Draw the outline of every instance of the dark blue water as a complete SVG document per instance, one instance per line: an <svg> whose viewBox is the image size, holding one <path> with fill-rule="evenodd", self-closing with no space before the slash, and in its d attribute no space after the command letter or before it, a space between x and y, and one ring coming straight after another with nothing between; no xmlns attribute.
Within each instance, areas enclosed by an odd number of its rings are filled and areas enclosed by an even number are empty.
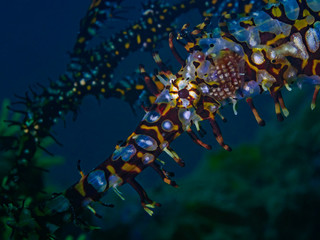
<svg viewBox="0 0 320 240"><path fill-rule="evenodd" d="M30 87L34 88L37 82L48 87L48 79L56 80L64 71L70 59L67 53L73 48L79 26L79 21L84 15L88 6L88 1L27 1L17 2L7 1L2 5L0 17L2 36L0 40L0 63L1 67L0 76L0 102L6 98L15 101L14 94L23 95ZM143 115L142 110L134 115L129 106L118 99L102 100L100 106L93 97L88 97L81 106L79 116L76 122L71 121L72 116L68 116L66 129L61 121L54 128L55 135L64 145L63 149L56 146L49 148L55 154L66 158L66 165L50 170L59 176L58 183L72 182L76 173L76 160L81 159L83 168L89 170L102 161L112 152L117 141L125 139L133 130ZM190 158L186 160L191 166L200 159L204 152L200 147L192 145L192 149L184 147L192 143L185 137L177 143L177 151ZM130 56L115 72L130 73L136 70L138 64L135 57ZM159 46L166 59L175 65L175 61L168 50L166 41ZM148 66L154 61L149 53L139 55L140 62ZM114 32L129 24L123 21L114 21L109 32ZM138 17L140 6L136 6L126 14L130 21ZM196 20L202 19L196 14L193 24L197 24ZM103 31L108 34L108 27ZM151 64L151 72L155 66ZM207 141L215 141L212 137ZM116 78L121 79L119 73ZM236 142L231 138L229 142Z"/></svg>

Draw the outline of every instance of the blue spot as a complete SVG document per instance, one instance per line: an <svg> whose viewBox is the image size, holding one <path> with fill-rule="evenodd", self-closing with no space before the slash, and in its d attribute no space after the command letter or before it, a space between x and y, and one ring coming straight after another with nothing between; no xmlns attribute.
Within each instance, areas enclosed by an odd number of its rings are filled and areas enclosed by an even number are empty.
<svg viewBox="0 0 320 240"><path fill-rule="evenodd" d="M144 164L148 164L154 161L155 157L151 154L149 153L145 153L142 158L143 165Z"/></svg>
<svg viewBox="0 0 320 240"><path fill-rule="evenodd" d="M112 175L108 178L109 186L112 187L119 185L121 182L122 184L122 179L116 175Z"/></svg>
<svg viewBox="0 0 320 240"><path fill-rule="evenodd" d="M105 174L103 170L95 170L88 175L87 182L95 188L98 192L102 192L106 189L107 185L107 180L106 182Z"/></svg>
<svg viewBox="0 0 320 240"><path fill-rule="evenodd" d="M160 116L160 114L156 111L151 111L147 113L144 118L147 122L152 123L153 123L159 120Z"/></svg>
<svg viewBox="0 0 320 240"><path fill-rule="evenodd" d="M257 95L260 94L260 87L258 83L255 81L254 80L247 82L244 86L244 87L239 89L239 91L237 93L241 94L238 96L240 100L241 99L245 97L252 97Z"/></svg>
<svg viewBox="0 0 320 240"><path fill-rule="evenodd" d="M149 136L145 135L135 135L134 138L138 146L148 151L155 151L157 149L158 145L156 141L156 140Z"/></svg>
<svg viewBox="0 0 320 240"><path fill-rule="evenodd" d="M130 144L124 147L120 147L120 148L115 150L112 156L112 160L115 161L119 159L121 157L123 161L128 161L135 155L136 151L135 147L132 145Z"/></svg>

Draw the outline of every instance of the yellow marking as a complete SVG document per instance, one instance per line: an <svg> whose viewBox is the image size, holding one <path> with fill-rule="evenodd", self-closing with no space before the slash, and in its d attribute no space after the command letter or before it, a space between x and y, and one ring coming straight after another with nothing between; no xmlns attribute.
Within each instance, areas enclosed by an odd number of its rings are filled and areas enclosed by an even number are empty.
<svg viewBox="0 0 320 240"><path fill-rule="evenodd" d="M251 4L246 4L244 9L245 11L245 13L250 13L253 5Z"/></svg>
<svg viewBox="0 0 320 240"><path fill-rule="evenodd" d="M272 68L272 72L276 74L277 76L282 68L280 69Z"/></svg>
<svg viewBox="0 0 320 240"><path fill-rule="evenodd" d="M166 8L164 10L163 8L163 13L165 13L169 10Z"/></svg>
<svg viewBox="0 0 320 240"><path fill-rule="evenodd" d="M320 73L317 73L316 70L317 65L320 63L320 60L313 60L312 70L312 74L315 75L319 75Z"/></svg>
<svg viewBox="0 0 320 240"><path fill-rule="evenodd" d="M156 28L152 27L151 30L152 32L156 32Z"/></svg>
<svg viewBox="0 0 320 240"><path fill-rule="evenodd" d="M97 214L95 209L89 205L85 206L95 215Z"/></svg>
<svg viewBox="0 0 320 240"><path fill-rule="evenodd" d="M81 91L78 91L77 94L80 95L81 95Z"/></svg>
<svg viewBox="0 0 320 240"><path fill-rule="evenodd" d="M180 8L184 9L182 8L185 8L185 5L183 4L181 4L180 7Z"/></svg>
<svg viewBox="0 0 320 240"><path fill-rule="evenodd" d="M175 10L177 9L176 6L172 6L172 9Z"/></svg>
<svg viewBox="0 0 320 240"><path fill-rule="evenodd" d="M129 49L130 45L130 43L128 42L126 43L125 44L125 48L128 49Z"/></svg>
<svg viewBox="0 0 320 240"><path fill-rule="evenodd" d="M304 9L303 12L303 17L310 16L311 15L309 11L306 9Z"/></svg>
<svg viewBox="0 0 320 240"><path fill-rule="evenodd" d="M308 23L306 19L301 19L303 20L296 20L294 24L294 25L298 31L299 31L304 28L308 26Z"/></svg>
<svg viewBox="0 0 320 240"><path fill-rule="evenodd" d="M168 184L170 185L171 184L171 180L167 178L164 178L163 181Z"/></svg>
<svg viewBox="0 0 320 240"><path fill-rule="evenodd" d="M168 111L172 108L169 102L166 106L167 107L163 110L162 115L162 116L166 115Z"/></svg>
<svg viewBox="0 0 320 240"><path fill-rule="evenodd" d="M125 31L123 31L123 35L127 35L127 32Z"/></svg>
<svg viewBox="0 0 320 240"><path fill-rule="evenodd" d="M137 29L141 29L141 26L138 24L135 25L131 28L135 30Z"/></svg>
<svg viewBox="0 0 320 240"><path fill-rule="evenodd" d="M138 152L137 155L137 157L142 158L144 154L142 152Z"/></svg>
<svg viewBox="0 0 320 240"><path fill-rule="evenodd" d="M281 111L279 103L276 103L275 106L275 110L276 114L280 114L281 112Z"/></svg>
<svg viewBox="0 0 320 240"><path fill-rule="evenodd" d="M87 87L88 92L89 91L91 90L91 86L89 84Z"/></svg>
<svg viewBox="0 0 320 240"><path fill-rule="evenodd" d="M224 18L229 19L231 18L231 15L226 12L223 12L222 15L224 15Z"/></svg>
<svg viewBox="0 0 320 240"><path fill-rule="evenodd" d="M188 52L190 49L190 48L194 47L194 43L190 42L188 42L185 46L185 48Z"/></svg>
<svg viewBox="0 0 320 240"><path fill-rule="evenodd" d="M275 43L280 39L286 38L287 37L283 34L278 34L280 35L276 35L276 37L270 40L265 44L268 46L269 46Z"/></svg>
<svg viewBox="0 0 320 240"><path fill-rule="evenodd" d="M281 17L282 13L280 9L278 7L274 7L273 9L272 7L272 12L273 16L277 17Z"/></svg>
<svg viewBox="0 0 320 240"><path fill-rule="evenodd" d="M219 86L221 84L219 82L213 81L211 82L207 82L207 84L213 86L211 85L215 85Z"/></svg>
<svg viewBox="0 0 320 240"><path fill-rule="evenodd" d="M153 22L152 18L148 18L147 21L148 24L151 25L153 24Z"/></svg>
<svg viewBox="0 0 320 240"><path fill-rule="evenodd" d="M228 5L228 7L232 7L233 4L232 3L228 3L227 7Z"/></svg>
<svg viewBox="0 0 320 240"><path fill-rule="evenodd" d="M74 187L80 194L81 195L84 197L86 194L84 189L83 182L81 179L80 182L75 185Z"/></svg>
<svg viewBox="0 0 320 240"><path fill-rule="evenodd" d="M279 86L275 87L274 90L275 92L279 90L280 90L281 87Z"/></svg>
<svg viewBox="0 0 320 240"><path fill-rule="evenodd" d="M93 9L91 8L96 7L100 5L101 4L101 0L96 1L94 0L93 0L89 8L89 9Z"/></svg>
<svg viewBox="0 0 320 240"><path fill-rule="evenodd" d="M119 51L117 49L115 52L116 55L119 55Z"/></svg>
<svg viewBox="0 0 320 240"><path fill-rule="evenodd" d="M165 87L164 86L160 81L155 82L156 85L159 90L161 90Z"/></svg>
<svg viewBox="0 0 320 240"><path fill-rule="evenodd" d="M105 88L101 88L101 92L104 93L106 92Z"/></svg>
<svg viewBox="0 0 320 240"><path fill-rule="evenodd" d="M155 101L156 99L156 97L155 96L149 96L149 100L152 105Z"/></svg>
<svg viewBox="0 0 320 240"><path fill-rule="evenodd" d="M108 62L107 61L106 66L109 68L111 68L111 64Z"/></svg>
<svg viewBox="0 0 320 240"><path fill-rule="evenodd" d="M141 169L137 167L137 166L133 164L125 163L121 168L123 171L132 172L140 173L141 171Z"/></svg>
<svg viewBox="0 0 320 240"><path fill-rule="evenodd" d="M140 90L144 89L144 85L137 85L134 87L138 90Z"/></svg>
<svg viewBox="0 0 320 240"><path fill-rule="evenodd" d="M217 3L217 0L212 0L212 3L213 5Z"/></svg>
<svg viewBox="0 0 320 240"><path fill-rule="evenodd" d="M251 64L249 60L247 55L245 53L244 58L244 60L247 62L248 66L256 72L260 71L259 70L259 69Z"/></svg>
<svg viewBox="0 0 320 240"><path fill-rule="evenodd" d="M125 94L124 90L123 90L119 88L116 89L116 91L120 92L123 96Z"/></svg>
<svg viewBox="0 0 320 240"><path fill-rule="evenodd" d="M93 25L96 21L97 20L95 16L91 21L91 22Z"/></svg>
<svg viewBox="0 0 320 240"><path fill-rule="evenodd" d="M212 17L212 15L213 14L204 12L202 13L203 17Z"/></svg>
<svg viewBox="0 0 320 240"><path fill-rule="evenodd" d="M250 20L246 20L242 21L242 23L247 24L251 26L253 26L253 22Z"/></svg>
<svg viewBox="0 0 320 240"><path fill-rule="evenodd" d="M178 125L174 125L172 129L172 130L177 131L179 130L179 126Z"/></svg>
<svg viewBox="0 0 320 240"><path fill-rule="evenodd" d="M161 15L159 16L160 20L164 20L165 19L164 15Z"/></svg>
<svg viewBox="0 0 320 240"><path fill-rule="evenodd" d="M161 144L164 140L164 139L160 132L158 127L157 126L153 126L141 125L141 127L139 128L149 130L154 130L156 132L157 136L157 137Z"/></svg>
<svg viewBox="0 0 320 240"><path fill-rule="evenodd" d="M153 42L152 41L151 38L147 38L146 42L147 41L149 43Z"/></svg>
<svg viewBox="0 0 320 240"><path fill-rule="evenodd" d="M106 167L108 171L112 174L115 174L116 172L113 166L109 165L106 166L108 167Z"/></svg>
<svg viewBox="0 0 320 240"><path fill-rule="evenodd" d="M80 43L83 43L85 41L85 37L82 37L78 39L79 44Z"/></svg>
<svg viewBox="0 0 320 240"><path fill-rule="evenodd" d="M141 42L141 37L139 33L137 36L137 44L140 44Z"/></svg>
<svg viewBox="0 0 320 240"><path fill-rule="evenodd" d="M302 69L304 69L308 63L308 60L303 60L302 65Z"/></svg>

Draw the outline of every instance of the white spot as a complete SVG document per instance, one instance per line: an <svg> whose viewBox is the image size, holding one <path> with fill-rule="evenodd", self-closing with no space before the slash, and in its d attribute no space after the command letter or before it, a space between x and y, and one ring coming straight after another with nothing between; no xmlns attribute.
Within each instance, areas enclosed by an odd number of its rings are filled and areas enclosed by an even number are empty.
<svg viewBox="0 0 320 240"><path fill-rule="evenodd" d="M191 115L191 111L185 111L183 114L184 119L186 119L186 120L190 119Z"/></svg>
<svg viewBox="0 0 320 240"><path fill-rule="evenodd" d="M151 154L150 153L146 153L142 156L142 160L143 164L148 164L154 161L155 157Z"/></svg>
<svg viewBox="0 0 320 240"><path fill-rule="evenodd" d="M200 87L200 91L204 94L208 94L209 93L209 89L207 85L205 84L201 84Z"/></svg>
<svg viewBox="0 0 320 240"><path fill-rule="evenodd" d="M260 65L264 63L265 61L263 54L259 51L255 52L254 52L251 57L253 62L258 65Z"/></svg>
<svg viewBox="0 0 320 240"><path fill-rule="evenodd" d="M86 84L85 80L83 79L80 80L80 85L83 86Z"/></svg>
<svg viewBox="0 0 320 240"><path fill-rule="evenodd" d="M169 120L165 120L164 122L163 120L162 127L165 131L171 131L173 127L173 123Z"/></svg>
<svg viewBox="0 0 320 240"><path fill-rule="evenodd" d="M307 45L308 48L310 52L315 53L319 48L319 41L320 41L314 28L311 28L306 32L305 37Z"/></svg>

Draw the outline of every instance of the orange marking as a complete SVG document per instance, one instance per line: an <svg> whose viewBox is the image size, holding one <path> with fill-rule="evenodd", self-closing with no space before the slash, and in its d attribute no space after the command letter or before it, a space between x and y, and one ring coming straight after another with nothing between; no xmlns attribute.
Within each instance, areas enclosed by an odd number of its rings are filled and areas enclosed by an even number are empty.
<svg viewBox="0 0 320 240"><path fill-rule="evenodd" d="M143 155L143 153L142 152L138 152L137 155L137 157L141 158Z"/></svg>
<svg viewBox="0 0 320 240"><path fill-rule="evenodd" d="M78 42L81 43L83 43L85 41L85 37L80 37L82 38L79 38Z"/></svg>
<svg viewBox="0 0 320 240"><path fill-rule="evenodd" d="M80 194L81 195L84 197L86 194L84 189L83 180L79 180L81 181L74 186L74 187Z"/></svg>
<svg viewBox="0 0 320 240"><path fill-rule="evenodd" d="M115 174L116 171L115 171L114 167L110 166L112 165L107 165L107 167L106 167L108 171L112 174Z"/></svg>
<svg viewBox="0 0 320 240"><path fill-rule="evenodd" d="M317 66L320 62L320 60L313 60L312 70L312 74L315 75L319 75L320 73L317 73L316 68L317 70Z"/></svg>
<svg viewBox="0 0 320 240"><path fill-rule="evenodd" d="M156 132L157 136L157 137L161 144L164 140L164 139L160 132L158 127L157 126L153 126L141 125L141 127L139 128L149 130L154 130Z"/></svg>
<svg viewBox="0 0 320 240"><path fill-rule="evenodd" d="M132 172L140 173L141 171L141 169L135 165L133 164L125 163L121 168L123 171Z"/></svg>
<svg viewBox="0 0 320 240"><path fill-rule="evenodd" d="M125 91L121 89L117 88L116 91L121 93L123 96L125 93Z"/></svg>
<svg viewBox="0 0 320 240"><path fill-rule="evenodd" d="M136 85L136 87L134 87L138 90L140 90L144 89L144 86L142 85Z"/></svg>
<svg viewBox="0 0 320 240"><path fill-rule="evenodd" d="M251 4L246 4L245 7L244 11L245 9L245 13L250 13L253 5Z"/></svg>

